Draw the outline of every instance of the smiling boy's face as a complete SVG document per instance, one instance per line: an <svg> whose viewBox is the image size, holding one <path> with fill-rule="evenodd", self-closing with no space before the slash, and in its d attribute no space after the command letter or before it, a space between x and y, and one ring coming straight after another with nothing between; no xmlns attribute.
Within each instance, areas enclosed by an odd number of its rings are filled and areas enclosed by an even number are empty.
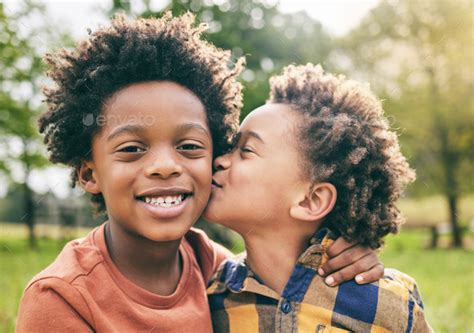
<svg viewBox="0 0 474 333"><path fill-rule="evenodd" d="M243 122L239 132L239 139L235 149L230 153L216 159L215 164L217 170L213 178L217 186L213 186L210 202L204 213L204 217L208 220L222 224L243 234L262 226L269 226L275 221L288 216L290 206L294 200L296 193L300 193L301 187L307 185L307 180L302 178L299 153L295 136L296 126L300 120L298 115L286 105L280 104L267 104L249 113L248 117ZM273 223L272 227L278 227Z"/></svg>
<svg viewBox="0 0 474 333"><path fill-rule="evenodd" d="M207 203L210 192L212 176L212 141L203 104L191 91L173 82L157 81L134 84L119 91L105 104L103 115L105 124L101 131L94 137L92 145L92 161L83 163L80 172L82 186L91 193L103 193L110 221L131 233L155 241L167 241L180 239L200 216Z"/></svg>

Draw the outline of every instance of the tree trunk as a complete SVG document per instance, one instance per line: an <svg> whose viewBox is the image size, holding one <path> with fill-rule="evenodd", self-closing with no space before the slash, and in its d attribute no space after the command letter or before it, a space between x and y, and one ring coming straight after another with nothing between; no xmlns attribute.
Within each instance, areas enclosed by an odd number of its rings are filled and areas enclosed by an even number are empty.
<svg viewBox="0 0 474 333"><path fill-rule="evenodd" d="M29 186L28 182L31 170L30 158L28 154L28 144L27 140L22 140L23 144L23 158L22 158L25 175L24 182L23 194L24 200L24 214L21 220L27 225L28 229L28 241L30 248L37 248L37 240L35 232L35 205L33 196L33 192Z"/></svg>
<svg viewBox="0 0 474 333"><path fill-rule="evenodd" d="M457 205L458 197L455 195L448 195L448 201L449 209L450 221L452 232L452 246L457 248L461 248L463 246L461 230L458 222L457 213Z"/></svg>
<svg viewBox="0 0 474 333"><path fill-rule="evenodd" d="M25 212L23 220L26 224L28 228L28 241L30 248L37 248L37 240L35 230L35 208L33 196L33 191L29 187L26 182L24 185L24 202Z"/></svg>
<svg viewBox="0 0 474 333"><path fill-rule="evenodd" d="M456 177L459 166L460 157L458 152L452 148L449 138L449 131L448 126L443 118L439 109L439 92L433 67L427 66L427 73L430 77L431 95L431 109L433 110L434 128L438 135L439 145L439 151L440 161L444 174L443 191L448 201L450 221L452 232L452 247L462 247L462 237L461 230L458 223L457 212L457 204L459 193L459 189L458 182Z"/></svg>
<svg viewBox="0 0 474 333"><path fill-rule="evenodd" d="M436 226L433 226L430 228L431 232L431 239L430 248L432 249L436 249L438 245L439 235L438 230Z"/></svg>
<svg viewBox="0 0 474 333"><path fill-rule="evenodd" d="M459 188L456 176L459 165L459 157L451 148L448 141L448 136L445 130L439 130L441 141L441 153L442 157L441 160L444 171L445 179L444 190L448 203L449 217L452 233L452 240L451 245L458 248L462 247L462 236L460 226L459 226L457 206L459 195Z"/></svg>

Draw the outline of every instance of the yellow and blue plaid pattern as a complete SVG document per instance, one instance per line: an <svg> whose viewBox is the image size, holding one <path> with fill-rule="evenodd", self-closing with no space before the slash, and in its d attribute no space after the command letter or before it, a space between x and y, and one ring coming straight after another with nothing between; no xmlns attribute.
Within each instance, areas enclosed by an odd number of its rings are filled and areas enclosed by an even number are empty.
<svg viewBox="0 0 474 333"><path fill-rule="evenodd" d="M346 282L337 287L328 287L316 272L319 266L326 260L325 249L333 242L334 236L328 229L322 229L313 238L309 247L300 257L281 296L268 287L245 264L245 253L238 258L226 260L221 266L207 289L214 328L214 332L320 332L369 332L373 333L392 332L433 332L424 317L423 306L415 281L410 277L400 272L387 269L383 278L375 283L359 285L352 281Z"/></svg>

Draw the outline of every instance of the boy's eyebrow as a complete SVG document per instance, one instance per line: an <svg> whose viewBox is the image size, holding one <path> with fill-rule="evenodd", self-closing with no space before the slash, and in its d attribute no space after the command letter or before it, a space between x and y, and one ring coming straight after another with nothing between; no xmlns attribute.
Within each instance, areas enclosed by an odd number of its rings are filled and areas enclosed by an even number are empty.
<svg viewBox="0 0 474 333"><path fill-rule="evenodd" d="M135 133L140 132L145 130L145 126L136 124L126 124L128 125L121 126L113 130L111 134L108 136L107 141L109 141L123 133L132 132L130 133ZM207 136L211 138L209 131L204 127L201 125L197 123L187 123L179 125L178 130L187 131L185 130L195 129L202 132Z"/></svg>
<svg viewBox="0 0 474 333"><path fill-rule="evenodd" d="M262 143L266 143L265 142L258 133L257 133L253 131L244 131L246 132L242 132L243 137L244 136L248 136L253 137L262 142Z"/></svg>
<svg viewBox="0 0 474 333"><path fill-rule="evenodd" d="M114 129L110 135L108 136L107 141L109 141L123 133L128 132L137 133L145 130L145 127L141 125L133 124L126 124L126 125L118 127L119 128Z"/></svg>
<svg viewBox="0 0 474 333"><path fill-rule="evenodd" d="M197 123L184 123L186 124L181 124L178 128L178 130L187 131L185 130L195 129L202 132L207 135L210 139L211 138L209 130L208 130L204 127L201 125Z"/></svg>

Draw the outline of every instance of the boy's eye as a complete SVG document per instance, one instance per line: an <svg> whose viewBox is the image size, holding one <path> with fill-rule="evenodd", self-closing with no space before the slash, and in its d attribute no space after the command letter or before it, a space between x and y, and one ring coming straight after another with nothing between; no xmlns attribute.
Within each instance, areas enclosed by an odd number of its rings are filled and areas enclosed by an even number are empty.
<svg viewBox="0 0 474 333"><path fill-rule="evenodd" d="M186 142L178 145L176 149L184 156L188 158L199 158L205 156L206 151L206 147L205 145L192 142Z"/></svg>
<svg viewBox="0 0 474 333"><path fill-rule="evenodd" d="M189 144L184 144L178 147L179 150L187 150L185 151L194 150L202 149L204 148L200 146L195 144L187 143Z"/></svg>
<svg viewBox="0 0 474 333"><path fill-rule="evenodd" d="M145 152L145 149L142 148L137 146L127 146L118 150L118 152L131 153L140 153Z"/></svg>
<svg viewBox="0 0 474 333"><path fill-rule="evenodd" d="M243 146L239 147L239 148L242 153L254 153L252 152L254 151L249 148L245 146Z"/></svg>

